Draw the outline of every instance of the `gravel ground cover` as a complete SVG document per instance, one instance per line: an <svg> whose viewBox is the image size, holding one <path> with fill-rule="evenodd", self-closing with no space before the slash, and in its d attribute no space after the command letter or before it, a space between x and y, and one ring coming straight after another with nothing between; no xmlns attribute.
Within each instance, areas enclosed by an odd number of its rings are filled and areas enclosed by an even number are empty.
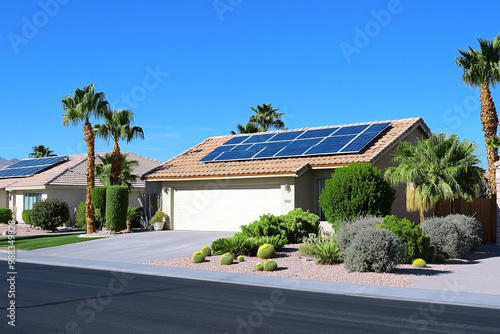
<svg viewBox="0 0 500 334"><path fill-rule="evenodd" d="M279 252L278 252L274 258L278 265L278 270L272 272L260 271L255 271L255 263L264 261L256 257L251 257L245 256L245 262L240 262L234 261L233 265L219 265L220 256L212 256L206 258L206 262L195 264L191 262L191 255L152 261L145 263L150 265L154 265L176 267L227 272L242 274L248 274L314 280L367 285L389 286L396 287L405 287L427 276L445 274L458 265L466 263L466 260L447 260L445 264L437 264L431 263L425 268L414 268L410 265L399 265L394 273L350 273L344 268L343 264L327 265L317 265L314 258L306 257L299 257L298 248L299 244L288 244Z"/></svg>

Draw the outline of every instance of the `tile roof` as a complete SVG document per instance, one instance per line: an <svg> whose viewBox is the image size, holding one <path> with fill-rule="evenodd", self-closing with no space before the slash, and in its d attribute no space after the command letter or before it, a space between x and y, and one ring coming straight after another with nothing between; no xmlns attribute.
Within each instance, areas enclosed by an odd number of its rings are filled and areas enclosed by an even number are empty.
<svg viewBox="0 0 500 334"><path fill-rule="evenodd" d="M86 178L87 154L69 155L69 160L32 176L23 178L10 178L0 179L0 189L25 188L51 186L86 186ZM155 160L131 153L128 153L130 158L139 162L138 166L132 168L132 173L140 176L160 165L160 161ZM145 181L139 179L131 185L137 188L145 188ZM96 179L96 186L102 185L98 179Z"/></svg>
<svg viewBox="0 0 500 334"><path fill-rule="evenodd" d="M209 138L192 148L171 159L145 175L148 180L223 177L269 175L295 175L305 169L319 167L339 166L355 162L371 162L375 160L415 128L420 126L425 133L430 133L429 129L421 118L406 119L389 121L391 125L388 130L384 131L383 135L378 137L366 148L355 154L340 154L283 158L275 158L237 161L211 162L200 162L200 160L213 150L231 138L239 135L232 135ZM272 132L280 132L329 128L334 126L274 131ZM354 125L378 123L383 122L365 122L345 125Z"/></svg>

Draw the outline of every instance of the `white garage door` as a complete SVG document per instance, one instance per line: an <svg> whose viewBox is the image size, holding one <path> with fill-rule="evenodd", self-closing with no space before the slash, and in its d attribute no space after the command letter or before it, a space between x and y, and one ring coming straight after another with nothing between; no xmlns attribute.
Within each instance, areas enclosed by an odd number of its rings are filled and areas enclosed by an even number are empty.
<svg viewBox="0 0 500 334"><path fill-rule="evenodd" d="M281 214L281 191L279 186L274 187L238 189L227 188L223 189L182 189L174 191L174 215L173 227L177 230L207 230L230 231L238 231L241 225L246 225L258 219L260 215L267 213L271 213L276 215Z"/></svg>

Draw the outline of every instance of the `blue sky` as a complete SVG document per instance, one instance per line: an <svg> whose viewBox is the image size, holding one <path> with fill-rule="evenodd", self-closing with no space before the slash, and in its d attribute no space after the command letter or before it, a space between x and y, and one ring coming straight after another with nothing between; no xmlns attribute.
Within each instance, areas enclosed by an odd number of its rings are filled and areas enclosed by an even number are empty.
<svg viewBox="0 0 500 334"><path fill-rule="evenodd" d="M460 138L477 142L483 166L487 168L482 129L479 118L479 92L461 84L461 71L454 63L458 48L478 47L477 37L494 38L498 33L499 2L454 0L442 1L335 1L243 0L187 1L156 0L142 1L98 1L56 0L26 1L0 0L0 70L2 85L0 92L2 127L0 134L0 156L8 159L27 157L33 145L46 144L59 155L86 153L81 126L63 127L61 98L92 82L104 93L112 108L127 108L135 113L135 124L144 128L145 140L121 144L122 151L128 151L165 161L209 137L228 134L239 123L244 123L252 113L249 107L269 102L286 114L283 120L289 129L370 121L422 117L433 132L457 133ZM96 152L110 151L112 146L98 138ZM500 91L492 89L494 102L500 103Z"/></svg>

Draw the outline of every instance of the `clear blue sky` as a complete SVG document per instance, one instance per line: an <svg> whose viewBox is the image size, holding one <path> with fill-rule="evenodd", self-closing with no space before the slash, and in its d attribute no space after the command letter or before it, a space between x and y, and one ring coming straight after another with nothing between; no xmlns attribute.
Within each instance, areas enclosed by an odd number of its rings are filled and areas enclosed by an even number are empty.
<svg viewBox="0 0 500 334"><path fill-rule="evenodd" d="M16 1L0 0L0 71L1 75L0 104L2 119L0 157L9 158L26 158L33 145L45 144L60 155L86 152L81 126L64 128L62 121L61 98L92 82L103 92L113 108L126 108L135 112L135 124L144 128L146 140L120 144L123 150L166 161L210 136L227 135L239 123L244 123L252 113L249 107L268 102L287 114L283 119L289 129L421 116L433 132L451 132L477 143L484 168L486 164L482 129L479 118L479 92L461 84L461 71L454 63L458 48L478 47L477 37L493 38L500 33L498 22L500 2L455 0L441 1L337 1L241 0L173 1L169 0L131 1L88 1L66 0ZM98 138L96 152L110 151L112 146ZM493 90L493 100L500 104L500 89Z"/></svg>

